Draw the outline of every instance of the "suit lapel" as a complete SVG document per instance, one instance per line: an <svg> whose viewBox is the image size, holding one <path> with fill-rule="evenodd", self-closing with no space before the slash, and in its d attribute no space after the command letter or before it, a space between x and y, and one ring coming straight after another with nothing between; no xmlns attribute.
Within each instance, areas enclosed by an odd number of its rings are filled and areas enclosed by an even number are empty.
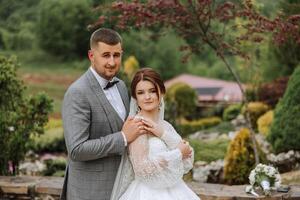
<svg viewBox="0 0 300 200"><path fill-rule="evenodd" d="M119 131L118 121L122 121L122 120L118 114L112 106L106 97L101 87L94 76L90 70L88 70L87 75L87 77L91 86L92 89L98 98L101 106L103 107L103 111L104 110L109 122L111 125L112 131L115 132Z"/></svg>

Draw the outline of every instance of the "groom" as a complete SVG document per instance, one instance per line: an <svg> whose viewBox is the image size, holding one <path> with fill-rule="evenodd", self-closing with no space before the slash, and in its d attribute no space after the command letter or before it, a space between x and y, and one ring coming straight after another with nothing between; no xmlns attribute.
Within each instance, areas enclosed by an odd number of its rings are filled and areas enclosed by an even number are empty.
<svg viewBox="0 0 300 200"><path fill-rule="evenodd" d="M121 65L122 52L122 39L118 33L110 29L100 28L91 35L90 42L90 48L88 55L91 65L89 69L77 80L69 87L65 94L62 107L62 115L64 131L64 135L68 153L68 164L66 170L64 184L61 199L74 200L88 199L91 200L106 200L110 198L111 193L121 157L124 152L127 145L144 132L142 121L138 121L131 118L126 119L129 111L129 99L127 89L123 81L115 77L119 70Z"/></svg>

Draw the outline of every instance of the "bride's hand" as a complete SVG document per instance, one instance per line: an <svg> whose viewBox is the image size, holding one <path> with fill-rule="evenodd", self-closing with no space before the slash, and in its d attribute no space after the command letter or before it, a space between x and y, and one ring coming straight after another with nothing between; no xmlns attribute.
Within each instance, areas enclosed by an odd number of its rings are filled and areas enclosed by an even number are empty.
<svg viewBox="0 0 300 200"><path fill-rule="evenodd" d="M144 129L147 131L151 132L154 135L158 137L161 137L163 133L163 128L159 124L154 122L151 120L147 119L143 119L143 122L145 125Z"/></svg>

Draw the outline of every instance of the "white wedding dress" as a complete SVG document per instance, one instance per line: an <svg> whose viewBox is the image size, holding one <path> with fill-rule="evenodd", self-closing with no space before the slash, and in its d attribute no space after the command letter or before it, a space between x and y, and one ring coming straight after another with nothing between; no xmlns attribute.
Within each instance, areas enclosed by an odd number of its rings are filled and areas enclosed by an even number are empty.
<svg viewBox="0 0 300 200"><path fill-rule="evenodd" d="M159 123L164 127L164 132L161 138L151 136L146 134L138 137L134 142L129 145L129 156L134 172L134 179L126 190L122 195L119 200L199 200L199 198L185 183L182 178L184 174L188 172L193 166L193 161L194 155L190 158L183 160L180 150L176 148L181 140L180 136L170 124L164 120Z"/></svg>

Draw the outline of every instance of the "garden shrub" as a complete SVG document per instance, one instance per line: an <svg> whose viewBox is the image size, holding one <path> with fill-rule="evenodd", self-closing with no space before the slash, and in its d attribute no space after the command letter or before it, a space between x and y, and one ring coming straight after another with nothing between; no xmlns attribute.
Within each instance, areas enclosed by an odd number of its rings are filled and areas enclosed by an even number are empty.
<svg viewBox="0 0 300 200"><path fill-rule="evenodd" d="M213 106L209 107L204 107L206 106L200 107L198 108L194 114L193 112L193 116L190 117L193 119L197 119L202 118L215 116L220 117L224 116L223 115L223 113L226 107L223 103L218 103Z"/></svg>
<svg viewBox="0 0 300 200"><path fill-rule="evenodd" d="M44 134L39 136L33 136L33 141L29 146L34 152L38 153L42 153L46 152L48 153L53 152L66 152L65 139L64 141L63 128L61 127L59 128L54 128L47 130L46 130Z"/></svg>
<svg viewBox="0 0 300 200"><path fill-rule="evenodd" d="M243 127L236 136L231 142L228 148L225 159L224 174L224 179L227 183L232 184L242 184L249 183L248 177L251 171L255 166L255 159L254 150L249 129ZM260 162L263 163L266 161L266 157L257 144L260 160Z"/></svg>
<svg viewBox="0 0 300 200"><path fill-rule="evenodd" d="M51 159L45 160L46 168L43 172L42 174L45 176L59 176L63 177L64 175L65 174L61 172L64 172L66 167L66 160L63 158L58 158L54 159Z"/></svg>
<svg viewBox="0 0 300 200"><path fill-rule="evenodd" d="M274 119L271 126L270 132L267 138L272 145L273 149L276 153L289 151L290 150L300 150L300 106L300 67L297 67L289 80L287 88L285 93L283 97L279 102L276 107L274 113Z"/></svg>
<svg viewBox="0 0 300 200"><path fill-rule="evenodd" d="M225 121L229 121L234 119L240 114L242 106L241 104L232 104L234 105L230 105L224 110L223 115L223 120Z"/></svg>
<svg viewBox="0 0 300 200"><path fill-rule="evenodd" d="M258 95L259 101L261 101L267 104L273 108L275 108L275 107L279 100L283 96L286 89L289 78L290 77L280 77L269 83L265 83L260 86L258 90Z"/></svg>
<svg viewBox="0 0 300 200"><path fill-rule="evenodd" d="M250 121L252 126L254 130L257 130L257 121L259 117L269 110L270 110L270 107L268 105L261 102L249 102L246 110L246 106L244 105L242 109L242 112L245 116L247 112L248 112L250 116Z"/></svg>
<svg viewBox="0 0 300 200"><path fill-rule="evenodd" d="M183 137L185 137L191 134L200 130L206 129L217 125L221 123L222 122L221 118L217 117L211 117L207 118L202 118L198 120L189 121L185 120L179 125L178 126L179 134Z"/></svg>
<svg viewBox="0 0 300 200"><path fill-rule="evenodd" d="M165 96L166 106L165 104L166 109L165 116L166 120L170 121L170 123L178 125L181 119L182 119L190 115L195 111L196 107L197 99L197 95L194 89L192 88L188 85L184 83L179 82L172 85L167 91Z"/></svg>
<svg viewBox="0 0 300 200"><path fill-rule="evenodd" d="M274 114L273 110L271 110L267 112L260 117L259 118L257 121L257 124L259 133L264 134L262 135L267 136L269 132L270 127L273 120L273 116Z"/></svg>
<svg viewBox="0 0 300 200"><path fill-rule="evenodd" d="M64 138L62 124L62 120L60 119L50 118L47 124L44 128L46 132L42 135L32 135L32 142L28 145L30 149L37 153L41 153L48 152L46 153L53 152L66 152L66 148Z"/></svg>
<svg viewBox="0 0 300 200"><path fill-rule="evenodd" d="M27 146L30 142L32 133L38 135L43 134L44 130L43 128L48 120L48 115L52 109L52 100L45 94L41 93L34 96L26 97L24 95L24 87L22 81L18 80L16 73L16 69L18 66L17 61L14 57L8 58L0 56L0 123L0 175L17 174L18 170L19 162L23 160L28 149ZM8 164L10 161L12 164L12 170Z"/></svg>

